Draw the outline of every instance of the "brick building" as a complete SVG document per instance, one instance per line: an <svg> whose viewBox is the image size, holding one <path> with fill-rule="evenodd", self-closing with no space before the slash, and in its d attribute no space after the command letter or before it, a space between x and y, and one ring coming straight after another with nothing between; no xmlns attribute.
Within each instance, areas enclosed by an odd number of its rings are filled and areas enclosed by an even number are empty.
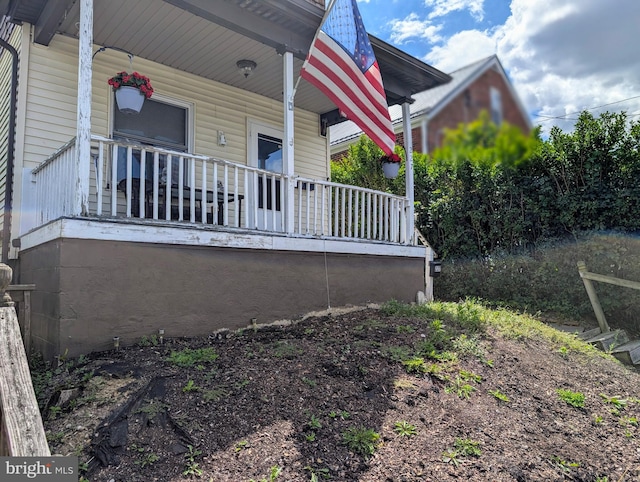
<svg viewBox="0 0 640 482"><path fill-rule="evenodd" d="M529 132L532 127L529 117L496 55L492 55L449 74L452 79L449 83L412 95L415 101L410 107L414 151L427 153L440 146L444 136L445 129L455 129L458 125L476 120L482 110L488 111L492 119L498 125L505 122L518 127L524 132ZM330 127L331 154L333 159L341 158L349 145L356 141L363 133L353 122L347 121ZM402 115L401 106L392 106L389 110L396 132L399 144L403 144Z"/></svg>

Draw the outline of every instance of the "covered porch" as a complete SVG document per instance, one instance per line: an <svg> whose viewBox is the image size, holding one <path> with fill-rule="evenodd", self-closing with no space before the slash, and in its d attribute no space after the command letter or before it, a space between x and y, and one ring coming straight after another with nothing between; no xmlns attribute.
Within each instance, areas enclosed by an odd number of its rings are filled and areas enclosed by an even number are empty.
<svg viewBox="0 0 640 482"><path fill-rule="evenodd" d="M418 243L414 234L412 149L408 108L412 94L447 81L448 76L372 37L389 104L404 104L407 196L402 196L330 182L328 126L342 119L333 104L309 83L295 81L324 12L322 0L259 1L255 0L140 0L133 3L122 0L18 0L10 2L7 15L24 25L21 40L22 63L19 114L15 204L6 249L16 266L20 283L36 284L32 302L32 345L49 359L113 348L114 336L124 345L164 331L165 336L199 336L302 315L310 311L396 299L411 302L419 291L428 292L430 249ZM121 61L151 78L156 92L150 102L163 113L151 118L163 128L169 111L176 113L172 132L150 132L139 117L121 118L106 79L124 68ZM255 69L247 76L237 72L240 60L252 60Z"/></svg>

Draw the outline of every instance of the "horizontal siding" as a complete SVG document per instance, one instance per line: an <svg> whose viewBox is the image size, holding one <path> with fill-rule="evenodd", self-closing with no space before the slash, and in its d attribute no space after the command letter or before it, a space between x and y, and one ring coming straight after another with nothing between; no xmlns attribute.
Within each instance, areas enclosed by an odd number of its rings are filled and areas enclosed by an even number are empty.
<svg viewBox="0 0 640 482"><path fill-rule="evenodd" d="M247 163L247 123L248 119L283 128L283 108L282 103L255 94L179 71L136 57L133 61L133 69L149 76L157 94L191 103L194 107L193 152L245 164ZM76 135L77 40L56 35L49 47L31 45L29 89L25 137L25 160L27 164L41 162L57 148ZM93 67L92 133L109 137L113 96L106 80L120 70L131 70L127 54L107 49L95 55ZM295 172L301 176L324 179L328 177L326 140L318 135L318 114L297 110L295 114L296 161ZM224 131L228 144L223 147L217 145L217 130Z"/></svg>
<svg viewBox="0 0 640 482"><path fill-rule="evenodd" d="M6 194L7 190L8 145L9 129L9 124L11 113L10 109L11 79L13 60L12 55L3 48L0 58L0 233L4 227ZM21 35L21 28L16 26L7 41L19 51ZM0 247L0 256L2 255Z"/></svg>

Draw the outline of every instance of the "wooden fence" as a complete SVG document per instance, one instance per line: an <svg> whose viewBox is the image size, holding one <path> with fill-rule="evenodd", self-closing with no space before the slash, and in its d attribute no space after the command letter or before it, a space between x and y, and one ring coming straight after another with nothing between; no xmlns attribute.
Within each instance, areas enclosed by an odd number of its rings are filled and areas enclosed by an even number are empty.
<svg viewBox="0 0 640 482"><path fill-rule="evenodd" d="M617 278L587 271L587 267L585 261L579 261L577 264L580 276L582 279L596 316L600 329L601 333L607 333L611 331L603 311L596 292L591 281L596 281L623 287L640 290L640 282Z"/></svg>
<svg viewBox="0 0 640 482"><path fill-rule="evenodd" d="M0 264L0 340L0 456L49 456L50 452L32 382L28 363L17 316L13 302L6 291L11 278L11 268L3 264Z"/></svg>

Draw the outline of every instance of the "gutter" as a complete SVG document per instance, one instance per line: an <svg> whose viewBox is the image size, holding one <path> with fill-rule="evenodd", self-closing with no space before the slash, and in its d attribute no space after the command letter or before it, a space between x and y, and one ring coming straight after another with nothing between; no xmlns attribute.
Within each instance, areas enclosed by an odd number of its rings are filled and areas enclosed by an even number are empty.
<svg viewBox="0 0 640 482"><path fill-rule="evenodd" d="M7 50L12 55L13 61L12 65L11 82L8 134L7 159L7 168L5 186L5 197L2 239L2 262L7 264L9 260L9 246L11 235L11 231L13 196L14 159L16 114L17 94L18 76L18 52L14 47L4 40L0 38L0 46Z"/></svg>

